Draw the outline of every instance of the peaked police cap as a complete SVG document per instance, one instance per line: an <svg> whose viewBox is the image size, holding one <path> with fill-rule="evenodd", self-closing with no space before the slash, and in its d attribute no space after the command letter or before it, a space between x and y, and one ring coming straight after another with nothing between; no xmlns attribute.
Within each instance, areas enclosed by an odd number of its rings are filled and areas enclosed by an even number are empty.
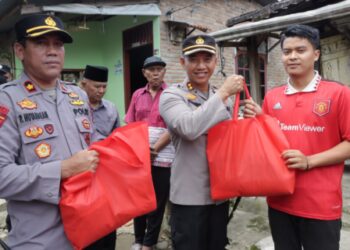
<svg viewBox="0 0 350 250"><path fill-rule="evenodd" d="M208 35L202 34L198 35L196 35L190 36L185 39L182 44L182 52L185 56L202 51L208 52L212 54L216 54L216 43L214 38Z"/></svg>
<svg viewBox="0 0 350 250"><path fill-rule="evenodd" d="M61 38L64 43L72 43L73 40L70 34L64 30L64 25L60 18L51 15L41 14L35 14L33 15L26 16L21 19L15 24L15 29L17 41L21 41L27 38L33 38L42 36L46 34L54 32L60 35Z"/></svg>

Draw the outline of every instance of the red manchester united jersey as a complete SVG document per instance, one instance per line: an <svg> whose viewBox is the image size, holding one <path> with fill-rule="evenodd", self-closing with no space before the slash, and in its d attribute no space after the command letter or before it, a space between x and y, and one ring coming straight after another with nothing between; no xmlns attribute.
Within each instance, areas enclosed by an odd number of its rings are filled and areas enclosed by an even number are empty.
<svg viewBox="0 0 350 250"><path fill-rule="evenodd" d="M350 92L349 88L338 83L321 80L316 83L312 91L288 94L286 86L276 88L268 92L265 98L263 108L264 112L278 119L281 129L285 134L290 144L291 149L298 149L306 155L312 155L330 149L344 140L350 141ZM344 167L343 163L335 165L315 168L308 171L297 171L296 176L296 187L293 195L272 197L268 197L268 204L273 208L293 215L310 218L326 220L340 219L342 210L342 202L341 181Z"/></svg>

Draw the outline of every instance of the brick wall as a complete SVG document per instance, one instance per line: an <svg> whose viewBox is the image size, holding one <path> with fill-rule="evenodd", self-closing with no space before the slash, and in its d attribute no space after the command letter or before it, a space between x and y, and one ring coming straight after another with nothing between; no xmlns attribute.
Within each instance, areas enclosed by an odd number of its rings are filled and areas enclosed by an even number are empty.
<svg viewBox="0 0 350 250"><path fill-rule="evenodd" d="M169 37L168 26L163 22L169 19L163 14L172 9L176 10L188 6L197 2L198 4L177 11L172 14L172 20L187 22L191 24L205 26L209 28L208 33L226 28L225 24L228 19L256 9L257 8L261 7L253 1L245 0L210 0L204 1L186 0L165 0L160 2L160 8L162 12L161 21L161 45L160 52L162 57L167 63L167 73L165 79L168 83L175 83L182 82L185 76L185 73L178 62L181 55L181 44L172 44ZM225 48L223 53L225 61L224 73L229 74L234 73L234 59L233 48ZM218 60L218 65L211 80L213 84L218 85L222 83L224 78L222 76L218 71L220 70L220 60ZM191 34L197 34L202 33L201 31L196 30Z"/></svg>
<svg viewBox="0 0 350 250"><path fill-rule="evenodd" d="M267 68L267 90L280 85L285 84L288 76L287 75L284 69L284 67L281 60L281 55L282 57L280 43L276 46L275 46L273 50L272 50L268 53ZM272 39L270 38L268 42L269 46L269 48L273 46L278 40L276 39Z"/></svg>

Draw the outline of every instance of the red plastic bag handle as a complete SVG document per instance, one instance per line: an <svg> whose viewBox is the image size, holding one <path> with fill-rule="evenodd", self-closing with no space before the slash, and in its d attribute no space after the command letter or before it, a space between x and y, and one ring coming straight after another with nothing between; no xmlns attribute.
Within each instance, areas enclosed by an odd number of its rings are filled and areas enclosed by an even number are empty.
<svg viewBox="0 0 350 250"><path fill-rule="evenodd" d="M236 93L236 96L234 106L233 112L232 116L233 120L237 120L238 118L238 113L240 97L240 92ZM247 99L250 99L251 97L250 92L249 94L249 90L245 81L244 81L243 85L245 94Z"/></svg>

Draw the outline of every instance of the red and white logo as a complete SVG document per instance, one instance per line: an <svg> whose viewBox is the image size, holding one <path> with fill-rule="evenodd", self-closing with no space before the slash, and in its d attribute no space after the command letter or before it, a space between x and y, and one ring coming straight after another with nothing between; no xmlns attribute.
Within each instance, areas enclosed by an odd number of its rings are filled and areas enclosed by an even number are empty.
<svg viewBox="0 0 350 250"><path fill-rule="evenodd" d="M314 113L320 116L323 116L330 112L331 100L315 100L313 110Z"/></svg>

